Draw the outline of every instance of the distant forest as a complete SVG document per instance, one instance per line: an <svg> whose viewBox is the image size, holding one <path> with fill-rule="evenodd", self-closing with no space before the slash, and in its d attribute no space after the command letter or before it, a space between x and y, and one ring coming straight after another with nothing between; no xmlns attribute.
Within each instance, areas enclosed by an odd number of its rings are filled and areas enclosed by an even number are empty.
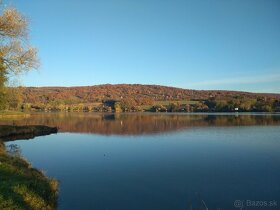
<svg viewBox="0 0 280 210"><path fill-rule="evenodd" d="M14 92L13 97L10 101L10 109L36 110L41 111L85 111L108 112L143 111L166 112L221 112L244 111L275 112L280 111L280 94L251 93L247 92L211 90L194 90L154 85L127 84L113 85L108 84L104 85L77 87L28 87L16 88L17 90L9 89Z"/></svg>

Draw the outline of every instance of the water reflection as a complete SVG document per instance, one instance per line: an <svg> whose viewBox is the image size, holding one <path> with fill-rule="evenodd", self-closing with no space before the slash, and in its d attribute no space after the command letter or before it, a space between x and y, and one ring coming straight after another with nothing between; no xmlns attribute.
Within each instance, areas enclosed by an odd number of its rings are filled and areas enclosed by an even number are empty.
<svg viewBox="0 0 280 210"><path fill-rule="evenodd" d="M28 118L10 121L0 121L0 125L14 124L15 125L44 125L54 127L58 127L60 132L89 133L93 133L105 135L134 135L153 134L176 131L182 129L186 129L194 127L216 126L241 126L264 125L280 125L280 115L269 115L253 114L237 115L221 114L217 115L209 114L154 114L147 113L133 114L107 114L85 113L37 113Z"/></svg>
<svg viewBox="0 0 280 210"><path fill-rule="evenodd" d="M175 114L122 114L118 115L85 113L47 113L36 114L27 119L0 123L20 124L42 124L59 127L61 134L38 137L33 141L23 141L7 142L6 146L13 144L19 145L22 150L22 155L30 161L34 167L45 170L48 176L53 177L60 181L59 210L86 209L185 209L217 209L236 210L235 201L279 201L280 195L279 181L280 173L280 146L279 135L280 115L215 115L205 114L197 115ZM143 134L154 134L168 132L168 135L140 135ZM256 209L244 205L245 209ZM93 133L88 136L82 133Z"/></svg>

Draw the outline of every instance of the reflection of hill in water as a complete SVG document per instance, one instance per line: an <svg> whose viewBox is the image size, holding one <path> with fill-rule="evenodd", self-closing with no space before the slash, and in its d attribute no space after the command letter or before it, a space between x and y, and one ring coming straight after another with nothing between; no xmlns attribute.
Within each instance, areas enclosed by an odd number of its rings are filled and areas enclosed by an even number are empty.
<svg viewBox="0 0 280 210"><path fill-rule="evenodd" d="M82 113L44 113L42 114L38 114L32 115L32 117L20 120L7 122L0 122L0 124L33 125L44 125L54 127L58 127L60 132L94 133L101 134L110 135L114 134L119 135L133 135L150 134L170 132L182 129L187 129L192 127L215 126L239 126L262 125L280 125L280 115L241 115L237 116L231 115L195 115L173 114L104 114Z"/></svg>

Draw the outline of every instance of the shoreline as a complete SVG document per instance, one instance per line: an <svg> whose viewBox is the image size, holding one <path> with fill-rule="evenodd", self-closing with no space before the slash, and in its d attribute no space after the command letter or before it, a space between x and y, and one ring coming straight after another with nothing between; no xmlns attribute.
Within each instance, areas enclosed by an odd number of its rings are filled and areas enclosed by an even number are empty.
<svg viewBox="0 0 280 210"><path fill-rule="evenodd" d="M42 125L29 125L23 126L5 125L1 125L0 128L0 139L5 142L5 141L9 141L21 139L30 139L35 137L38 136L48 135L53 133L57 133L58 129L55 127L50 127Z"/></svg>
<svg viewBox="0 0 280 210"><path fill-rule="evenodd" d="M8 140L11 141L26 138L30 139L40 135L47 135L51 133L57 132L57 128L53 128L45 126L0 126L0 178L1 182L0 189L0 209L17 209L21 210L38 209L52 210L56 209L58 200L58 181L52 178L48 177L41 171L35 168L24 158L20 154L20 150L16 145L6 148L4 142Z"/></svg>
<svg viewBox="0 0 280 210"><path fill-rule="evenodd" d="M8 119L12 118L10 119L20 118L29 117L30 115L31 114L20 111L16 111L6 110L4 111L0 111L0 119Z"/></svg>

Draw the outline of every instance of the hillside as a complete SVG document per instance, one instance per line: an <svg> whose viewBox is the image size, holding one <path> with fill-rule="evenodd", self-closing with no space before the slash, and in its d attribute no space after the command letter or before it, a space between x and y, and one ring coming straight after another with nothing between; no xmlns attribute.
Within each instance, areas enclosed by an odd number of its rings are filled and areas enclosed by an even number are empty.
<svg viewBox="0 0 280 210"><path fill-rule="evenodd" d="M77 87L27 87L22 89L22 103L36 109L77 110L81 110L110 111L116 108L114 103L118 102L120 111L125 111L149 109L151 111L153 105L155 111L182 110L190 110L185 105L191 105L191 111L204 111L212 109L212 111L216 111L216 102L221 102L222 100L223 105L231 103L231 106L226 108L220 107L221 111L232 110L234 107L246 102L246 111L252 110L259 111L263 110L255 107L260 106L265 106L268 102L270 106L278 105L280 97L280 94L262 93L254 93L234 91L211 90L195 90L155 85L125 84L112 85L108 84L104 85L89 86ZM178 105L184 105L184 107L166 107L175 102ZM261 105L258 101L265 101ZM211 104L207 103L211 99ZM196 102L199 104L195 106ZM73 105L79 105L78 107ZM215 104L213 105L213 100Z"/></svg>
<svg viewBox="0 0 280 210"><path fill-rule="evenodd" d="M28 87L23 89L24 102L29 103L46 103L59 100L71 103L87 103L100 102L111 99L114 100L120 100L124 98L132 98L141 101L145 104L145 100L161 101L170 101L191 99L195 100L200 99L207 99L210 97L220 98L237 97L255 98L259 96L264 97L280 98L280 94L239 92L240 91L203 90L199 90L183 89L179 88L155 85L125 84L113 85L107 84L105 85L73 87Z"/></svg>

